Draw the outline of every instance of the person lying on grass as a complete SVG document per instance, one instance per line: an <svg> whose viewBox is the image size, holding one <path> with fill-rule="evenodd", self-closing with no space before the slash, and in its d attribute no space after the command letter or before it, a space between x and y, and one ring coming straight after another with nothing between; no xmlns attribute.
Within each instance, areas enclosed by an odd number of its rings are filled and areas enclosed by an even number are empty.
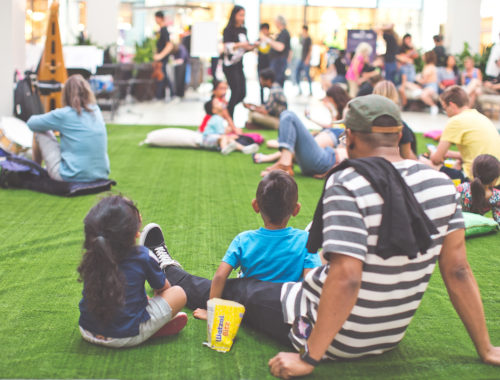
<svg viewBox="0 0 500 380"><path fill-rule="evenodd" d="M486 324L484 310L478 286L467 259L463 218L455 186L446 175L414 160L402 160L398 145L401 137L402 123L399 109L394 102L379 95L368 95L351 100L345 121L349 160L344 161L326 180L324 190L317 207L307 246L312 250L322 247L326 264L314 269L300 282L277 283L249 278L228 279L221 298L238 302L246 307L243 323L286 345L295 352L280 352L268 361L269 369L274 376L285 378L308 375L323 360L351 359L384 353L397 347L420 304L437 262L452 304L467 330L479 356L484 363L500 366L500 348L492 345ZM162 233L158 230L152 248L170 282L183 288L187 296L187 306L192 309L206 307L212 281L188 273L168 254ZM429 356L438 347L429 345ZM445 347L452 356L453 347Z"/></svg>
<svg viewBox="0 0 500 380"><path fill-rule="evenodd" d="M202 139L202 147L210 149L219 149L224 156L236 150L238 150L246 154L252 154L258 152L259 147L256 143L244 146L236 141L239 135L232 133L232 129L224 127L224 121L222 114L224 109L220 100L215 97L213 97L204 104L207 115L212 115L207 124L203 132Z"/></svg>
<svg viewBox="0 0 500 380"><path fill-rule="evenodd" d="M160 337L178 333L187 324L187 314L180 312L186 301L186 295L181 287L171 286L152 254L143 246L138 246L134 243L139 234L141 219L139 212L131 201L120 196L112 196L103 199L89 211L84 221L85 229L84 254L78 269L80 276L79 280L83 282L83 297L79 304L80 310L79 326L82 337L90 343L115 348L135 346L152 337ZM154 297L148 300L144 286L146 279L154 290Z"/></svg>
<svg viewBox="0 0 500 380"><path fill-rule="evenodd" d="M282 171L273 171L261 180L257 188L256 197L252 202L252 206L255 212L260 214L264 223L264 228L242 232L232 241L215 274L212 281L209 298L218 298L222 296L227 279L233 270L241 268L239 278L255 278L260 280L281 283L292 281L300 281L311 269L321 265L320 255L309 253L305 247L308 237L308 232L287 226L290 217L298 214L301 206L298 202L298 191L297 184L291 176ZM154 238L156 232L151 230L161 231L159 226L153 223L145 227L141 236L141 240L146 246L151 246L151 240L147 236ZM197 308L194 312L195 317L201 319L207 319L206 308Z"/></svg>

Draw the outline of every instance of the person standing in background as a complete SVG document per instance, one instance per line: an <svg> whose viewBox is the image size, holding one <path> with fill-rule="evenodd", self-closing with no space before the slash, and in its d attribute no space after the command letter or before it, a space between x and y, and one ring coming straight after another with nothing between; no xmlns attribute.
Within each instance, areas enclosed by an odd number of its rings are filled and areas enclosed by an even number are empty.
<svg viewBox="0 0 500 380"><path fill-rule="evenodd" d="M167 72L167 66L169 55L173 49L173 45L170 39L169 33L167 29L164 13L161 11L157 11L155 14L155 20L158 26L160 27L159 34L156 44L157 53L153 57L155 61L161 61L163 76L164 74L163 80L159 81L156 92L156 97L159 99L165 99L165 89L168 87L171 98L174 94L174 91L172 83L169 78Z"/></svg>
<svg viewBox="0 0 500 380"><path fill-rule="evenodd" d="M383 38L386 43L386 52L384 56L385 75L385 79L389 80L394 83L396 78L397 68L396 56L399 52L398 37L394 30L394 24L383 26L382 30L383 34Z"/></svg>
<svg viewBox="0 0 500 380"><path fill-rule="evenodd" d="M274 72L276 77L275 80L283 89L285 78L285 72L287 67L287 63L290 50L290 35L286 27L286 19L280 15L275 19L275 24L279 31L279 33L275 40L267 37L267 41L270 45L272 49L270 54L271 56L270 67Z"/></svg>
<svg viewBox="0 0 500 380"><path fill-rule="evenodd" d="M302 93L300 85L301 73L304 71L309 84L309 92L312 97L312 89L310 73L310 62L312 47L312 41L309 35L307 25L303 25L302 29L301 42L302 47L301 58L295 73L296 81L299 91L298 91L300 96Z"/></svg>
<svg viewBox="0 0 500 380"><path fill-rule="evenodd" d="M245 98L246 94L246 81L244 73L242 60L245 53L255 47L248 42L246 27L244 27L245 15L245 10L242 6L235 5L232 9L228 23L223 32L224 55L223 64L223 71L226 77L229 86L231 90L231 96L227 108L229 115L233 118L235 106Z"/></svg>
<svg viewBox="0 0 500 380"><path fill-rule="evenodd" d="M436 55L436 60L437 58L436 65L438 67L445 67L446 63L447 57L445 49L443 45L443 37L440 35L434 35L433 39L435 46L433 50Z"/></svg>
<svg viewBox="0 0 500 380"><path fill-rule="evenodd" d="M270 53L271 47L267 41L266 41L270 34L270 27L268 23L262 23L260 26L260 35L257 48L258 52L258 58L257 69L258 73L270 67ZM261 104L265 104L264 97L264 87L260 84L260 92Z"/></svg>

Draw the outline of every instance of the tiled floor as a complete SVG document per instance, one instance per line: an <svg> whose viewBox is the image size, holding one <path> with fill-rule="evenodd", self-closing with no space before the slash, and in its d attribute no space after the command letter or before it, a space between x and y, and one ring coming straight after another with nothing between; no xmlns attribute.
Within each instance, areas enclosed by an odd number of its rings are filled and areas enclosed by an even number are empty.
<svg viewBox="0 0 500 380"><path fill-rule="evenodd" d="M192 126L199 125L204 116L203 103L210 98L211 84L206 83L200 86L197 91L188 90L185 97L182 101L175 101L168 102L156 100L142 103L126 102L120 106L112 123L127 124ZM288 81L285 84L285 91L290 109L298 114L309 128L314 129L316 125L306 120L303 116L306 109L310 110L312 117L327 124L329 118L328 113L319 100L325 95L318 82L313 84L313 96L297 96L298 91L296 86ZM443 114L431 115L426 112L403 112L403 118L410 127L416 132L424 132L429 130L442 129L446 123L447 116ZM253 103L259 103L259 87L256 81L248 80L247 85L247 96L245 101ZM236 125L242 127L247 119L247 111L242 105L238 105L235 110L234 120ZM500 130L500 121L495 120L495 126ZM305 86L306 82L301 84Z"/></svg>

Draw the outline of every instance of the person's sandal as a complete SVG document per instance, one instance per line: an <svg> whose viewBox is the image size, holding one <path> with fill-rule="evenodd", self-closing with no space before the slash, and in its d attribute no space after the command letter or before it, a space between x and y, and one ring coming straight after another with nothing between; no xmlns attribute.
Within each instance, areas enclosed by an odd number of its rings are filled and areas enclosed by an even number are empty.
<svg viewBox="0 0 500 380"><path fill-rule="evenodd" d="M263 171L261 172L261 176L263 177L270 173L271 171L276 170L281 170L287 173L292 176L294 176L293 167L293 165L284 165L279 163L275 163L275 164L267 168Z"/></svg>

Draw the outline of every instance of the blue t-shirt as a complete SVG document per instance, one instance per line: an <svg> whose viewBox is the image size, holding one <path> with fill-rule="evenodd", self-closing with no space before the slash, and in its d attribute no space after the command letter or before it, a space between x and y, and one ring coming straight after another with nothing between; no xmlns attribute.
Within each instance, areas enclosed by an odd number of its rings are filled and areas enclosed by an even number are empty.
<svg viewBox="0 0 500 380"><path fill-rule="evenodd" d="M210 118L207 124L203 133L204 137L205 136L212 134L223 134L225 133L224 120L221 116L215 114L210 117Z"/></svg>
<svg viewBox="0 0 500 380"><path fill-rule="evenodd" d="M87 309L85 303L85 291L82 292L83 297L79 304L80 314L79 325L92 333L114 338L122 338L135 336L139 334L139 326L141 323L149 320L151 315L145 310L148 304L148 300L145 289L145 281L147 281L153 289L160 289L164 287L166 278L164 273L160 268L156 260L150 257L148 249L142 245L134 248L128 257L119 263L119 267L124 275L126 281L125 296L125 303L116 313L111 323L104 327Z"/></svg>
<svg viewBox="0 0 500 380"><path fill-rule="evenodd" d="M45 114L31 116L27 123L30 129L37 133L52 130L60 131L61 162L59 172L63 180L77 182L91 182L100 179L107 179L109 174L109 161L107 153L107 133L100 109L97 105L89 105L93 112L82 111L80 115L72 108L68 106L54 110Z"/></svg>
<svg viewBox="0 0 500 380"><path fill-rule="evenodd" d="M290 227L282 229L272 230L262 228L252 231L246 231L237 235L229 247L222 261L236 268L241 267L242 277L252 277L263 281L280 282L301 281L304 268L314 268L322 264L318 254L308 252L306 248L308 232Z"/></svg>

